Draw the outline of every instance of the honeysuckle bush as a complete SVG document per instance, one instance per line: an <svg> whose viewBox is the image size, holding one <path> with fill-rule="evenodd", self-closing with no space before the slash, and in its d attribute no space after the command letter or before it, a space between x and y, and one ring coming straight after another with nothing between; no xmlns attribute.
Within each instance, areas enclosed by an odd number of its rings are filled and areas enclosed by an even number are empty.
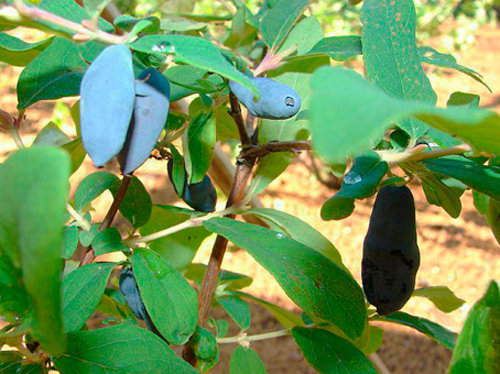
<svg viewBox="0 0 500 374"><path fill-rule="evenodd" d="M499 373L500 297L497 281L492 280L482 298L473 305L461 332L453 332L430 320L399 311L381 316L366 302L362 288L342 262L341 253L327 238L299 218L271 208L251 208L251 199L259 194L291 164L297 152L313 152L335 170L345 170L341 187L318 212L324 220L344 219L353 213L356 202L374 195L383 187L405 185L417 178L429 203L441 207L453 218L460 216L462 195L471 190L477 210L486 217L496 239L500 239L500 170L496 156L500 151L500 117L495 111L479 108L480 96L472 92L454 92L444 108L436 108L436 96L422 65L458 70L476 81L476 91L489 87L478 72L458 64L451 55L416 42L417 21L413 0L366 0L359 6L362 34L323 37L323 26L307 0L268 1L255 13L238 1L231 1L234 12L225 17L199 14L175 20L121 15L112 24L98 16L111 1L83 0L84 8L70 0L8 1L0 4L0 61L24 68L17 83L18 113L0 112L1 130L11 135L19 148L0 165L0 312L3 322L0 343L16 349L0 352L0 371L22 373L103 373L204 373L217 365L220 344L234 344L229 373L266 373L266 368L252 346L254 341L285 336L295 340L309 364L321 373L377 373L369 357L381 346L384 330L373 322L397 323L418 330L453 353L448 373ZM155 204L141 180L130 173L121 177L104 168L85 177L69 199L69 177L81 166L86 154L80 135L79 102L71 110L78 136L70 139L54 122L43 127L32 144L27 146L18 132L34 103L80 95L81 82L89 66L109 45L124 44L131 52L135 77L148 68L155 68L170 81L170 113L151 157L173 164L172 180L180 196L186 184L204 180L217 142L241 145L226 209L209 213ZM228 85L234 80L258 97L266 97L249 78L252 74L269 77L294 89L302 97L301 111L291 119L277 120L247 117ZM252 294L250 276L220 269L228 241L245 250L268 271L302 311L301 317ZM433 285L415 290L412 296L431 300L444 314L457 309L465 303L446 287ZM274 315L284 329L257 335L246 335L252 319L248 303L258 303ZM95 221L91 203L108 190L115 198L103 222ZM28 43L7 33L17 27L40 29L48 35L42 42ZM205 237L218 235L207 265L192 261ZM242 332L228 337L228 320L208 318L209 308L222 308ZM353 58L363 61L365 76L342 65ZM95 260L96 255L122 252L119 262ZM126 223L113 227L113 219L119 210ZM90 330L87 322L97 312L98 327ZM92 101L100 111L107 108L97 100ZM189 110L178 104L189 99Z"/></svg>
<svg viewBox="0 0 500 374"><path fill-rule="evenodd" d="M495 24L500 17L500 6L496 0L415 0L415 6L417 13L417 22L419 26L418 40L425 40L431 36L440 36L439 43L447 48L464 49L474 44L480 25ZM228 13L227 3L216 0L169 0L165 1L157 0L122 0L115 3L122 12L135 12L144 16L154 12L165 17L175 17L175 13L194 13L223 14ZM341 1L317 0L311 4L310 12L322 20L323 29L327 35L334 34L359 33L361 28L359 21L359 9L362 4L360 0ZM257 12L264 1L260 0L248 0L243 3L253 11ZM441 27L443 23L452 20L453 24L446 28ZM267 2L273 4L273 0Z"/></svg>

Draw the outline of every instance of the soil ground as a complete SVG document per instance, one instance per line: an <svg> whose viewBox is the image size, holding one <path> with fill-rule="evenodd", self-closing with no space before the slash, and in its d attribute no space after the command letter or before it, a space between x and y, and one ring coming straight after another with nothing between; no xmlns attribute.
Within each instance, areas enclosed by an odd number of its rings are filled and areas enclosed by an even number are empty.
<svg viewBox="0 0 500 374"><path fill-rule="evenodd" d="M459 219L452 219L442 210L427 203L420 187L415 183L412 187L417 205L418 237L423 262L418 275L418 285L446 285L467 302L462 308L450 314L443 314L425 299L413 299L405 306L404 311L438 322L458 332L473 302L481 297L490 279L500 280L500 248L482 216L474 209L470 192L462 198L463 210ZM324 222L319 218L321 204L334 193L319 183L299 159L260 197L264 206L279 209L299 217L317 229L333 242L342 254L344 262L359 281L362 245L366 232L373 199L358 202L354 215L340 222ZM456 54L460 63L481 72L493 91L492 95L471 78L456 72L434 72L429 76L440 99L438 104L443 105L453 91L481 93L483 106L498 101L500 94L499 45L500 29L491 27L482 27L478 35L476 43L466 51ZM386 324L386 334L379 355L393 374L444 374L451 354L426 337L410 329ZM293 304L267 272L243 251L229 251L222 268L243 273L253 277L255 281L247 291L298 313ZM261 356L271 374L285 374L314 373L290 337L253 343L252 346ZM152 195L155 203L183 205L176 200L166 176L165 165L151 159L137 174ZM36 134L54 115L54 103L41 101L29 109L22 133L25 143L29 145ZM22 69L0 66L0 108L14 114L16 105L15 84ZM252 304L252 326L248 333L253 334L278 330L282 328L267 311ZM221 363L213 373L227 373L230 354L236 347L232 345L224 345L221 354ZM88 158L71 180L73 189L87 175L95 170ZM0 138L0 160L15 149L14 141L1 133ZM207 261L213 238L205 242L196 259L199 263ZM105 212L111 201L110 195L105 195L93 204L97 212ZM75 134L70 118L63 118L62 127L68 134ZM220 310L213 310L212 315L218 318L225 317ZM229 335L238 333L233 325ZM110 169L118 171L113 164Z"/></svg>

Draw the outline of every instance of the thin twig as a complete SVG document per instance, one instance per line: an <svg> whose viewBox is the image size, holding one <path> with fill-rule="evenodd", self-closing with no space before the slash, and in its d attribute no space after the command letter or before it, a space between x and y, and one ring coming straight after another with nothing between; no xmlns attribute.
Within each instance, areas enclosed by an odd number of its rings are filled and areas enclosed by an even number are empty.
<svg viewBox="0 0 500 374"><path fill-rule="evenodd" d="M91 228L91 224L81 215L68 203L66 203L66 208L68 212L72 217L85 231L89 231Z"/></svg>
<svg viewBox="0 0 500 374"><path fill-rule="evenodd" d="M110 227L114 219L125 196L129 186L132 179L132 175L125 175L122 180L116 196L112 203L104 220L99 228L99 232L103 231ZM80 263L80 267L87 264L91 262L95 259L95 254L91 246L86 248L85 255Z"/></svg>
<svg viewBox="0 0 500 374"><path fill-rule="evenodd" d="M195 217L189 220L183 222L174 226L168 228L145 236L134 238L127 239L122 242L127 246L133 246L140 243L147 243L173 234L183 230L195 227L201 226L203 222L216 217L225 216L229 214L239 214L249 209L249 207L245 206L240 206L238 203L238 206L234 205L226 209L208 214L204 216L200 217Z"/></svg>
<svg viewBox="0 0 500 374"><path fill-rule="evenodd" d="M260 158L270 153L281 152L288 152L299 153L302 151L312 151L312 146L310 141L288 141L286 142L274 142L263 144L259 146L256 146L243 150L240 156L242 158Z"/></svg>
<svg viewBox="0 0 500 374"><path fill-rule="evenodd" d="M14 0L14 8L24 17L34 21L45 21L62 27L65 29L74 33L74 37L80 40L93 40L108 44L122 44L128 39L128 34L121 36L111 34L98 29L92 30L83 26L83 25L68 20L64 18L36 7L27 5L21 0Z"/></svg>
<svg viewBox="0 0 500 374"><path fill-rule="evenodd" d="M376 353L369 355L369 358L377 368L381 374L391 374L390 370L387 367L383 361L377 353Z"/></svg>
<svg viewBox="0 0 500 374"><path fill-rule="evenodd" d="M125 175L122 180L116 195L110 208L98 231L103 231L110 227L113 221L126 194L132 179L132 175Z"/></svg>
<svg viewBox="0 0 500 374"><path fill-rule="evenodd" d="M237 343L241 345L248 346L251 341L259 341L283 337L290 335L292 330L291 328L287 329L265 333L260 334L250 335L250 336L245 333L240 334L234 337L221 338L217 338L217 343L222 344L226 344Z"/></svg>
<svg viewBox="0 0 500 374"><path fill-rule="evenodd" d="M451 155L458 155L469 152L473 151L471 147L467 144L458 145L446 148L438 149L426 152L422 152L422 147L418 146L413 149L406 152L400 153L393 152L387 151L380 151L378 152L382 159L383 160L389 163L399 163L404 162L419 161L427 159L432 159L444 156Z"/></svg>
<svg viewBox="0 0 500 374"><path fill-rule="evenodd" d="M9 133L14 141L16 145L19 149L24 149L25 147L24 143L21 137L17 128L13 128L9 130Z"/></svg>

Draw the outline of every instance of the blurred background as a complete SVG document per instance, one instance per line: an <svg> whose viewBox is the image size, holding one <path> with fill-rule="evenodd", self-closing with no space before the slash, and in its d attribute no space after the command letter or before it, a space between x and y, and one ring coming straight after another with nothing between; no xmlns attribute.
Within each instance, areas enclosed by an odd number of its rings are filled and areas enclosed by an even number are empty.
<svg viewBox="0 0 500 374"><path fill-rule="evenodd" d="M428 204L417 180L412 186L416 200L419 243L422 256L422 263L417 280L419 286L446 285L467 302L460 309L450 314L441 313L426 299L413 297L403 310L437 322L454 331L459 331L470 307L483 293L489 280L500 280L500 249L484 219L474 208L471 195L468 191L462 199L463 209L459 219L452 219L443 210ZM481 95L481 106L489 106L497 110L500 97L500 0L415 0L418 18L418 41L445 53L453 53L459 63L480 72L494 93L489 93L482 85L463 74L453 71L426 67L434 89L438 94L440 106L444 106L451 93L457 90ZM359 281L363 238L366 234L373 198L358 203L354 214L344 221L323 222L318 214L324 201L334 194L335 180L306 154L302 154L259 198L263 206L281 210L299 217L317 229L333 242L343 256L344 262ZM439 374L445 372L451 354L429 339L412 330L392 325L385 325L384 343L379 353L391 374ZM228 15L234 10L234 2L227 0L124 0L115 2L110 12L128 13L138 16L156 15L163 19L179 19L183 15L197 14ZM293 311L299 312L269 274L243 251L231 247L222 268L246 274L254 278L254 282L247 291ZM309 12L318 18L324 28L325 35L360 34L359 5L352 5L346 1L313 0ZM290 337L251 344L264 361L270 373L314 373ZM30 145L39 130L52 120L69 135L76 135L69 109L77 99L69 99L56 102L40 102L30 107L21 131L25 144ZM184 205L177 198L168 179L164 162L150 159L136 174L149 190L156 204ZM22 69L0 64L0 109L16 115L16 83ZM252 325L248 334L277 330L282 328L266 310L256 305L252 305ZM71 179L72 191L85 176L96 171L88 158ZM8 32L29 42L41 40L46 36L42 33L19 28ZM111 194L105 193L94 204L96 220L102 219L111 201ZM0 133L0 162L16 148L12 138ZM235 345L224 345L222 349L221 362L213 372L223 374ZM210 237L204 243L196 258L195 262L206 262L214 239ZM228 30L224 23L210 23L210 31L213 35L223 37ZM243 1L252 11L257 12L262 4L262 0ZM360 58L347 63L350 67L361 68L362 62ZM217 318L225 317L220 310L213 310L211 315ZM234 156L234 148L224 147L229 156ZM225 198L222 194L219 199L219 209L225 204ZM118 166L111 164L110 169L118 174ZM229 335L235 335L238 330L233 325Z"/></svg>

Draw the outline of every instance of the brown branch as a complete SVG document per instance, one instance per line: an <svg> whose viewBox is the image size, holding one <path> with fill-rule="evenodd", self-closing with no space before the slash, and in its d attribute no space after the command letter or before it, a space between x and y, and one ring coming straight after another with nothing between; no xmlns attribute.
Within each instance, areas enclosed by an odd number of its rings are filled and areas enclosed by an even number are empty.
<svg viewBox="0 0 500 374"><path fill-rule="evenodd" d="M116 195L111 206L110 207L106 216L99 228L99 232L103 231L110 227L114 219L125 196L129 186L132 179L132 175L125 175L122 180ZM85 254L79 266L85 265L91 262L95 259L95 254L91 246L86 248Z"/></svg>
<svg viewBox="0 0 500 374"><path fill-rule="evenodd" d="M303 141L272 142L260 145L245 149L241 153L240 157L245 159L250 158L260 158L270 153L281 152L288 152L299 153L302 151L311 151L312 147L311 142L305 140Z"/></svg>
<svg viewBox="0 0 500 374"><path fill-rule="evenodd" d="M202 327L206 325L211 300L216 288L222 262L227 248L228 240L222 236L218 235L214 244L203 280L198 298L199 309L198 320L198 325ZM236 169L233 184L231 188L226 206L227 208L241 201L244 197L246 186L257 158L247 157L249 158L239 159ZM247 132L245 124L243 120L239 103L235 96L231 92L230 96L231 114L237 124L241 139L242 147L246 147L251 146L251 142ZM184 359L194 366L198 363L192 347L188 343L185 347L183 354ZM236 215L232 214L225 217L234 219Z"/></svg>
<svg viewBox="0 0 500 374"><path fill-rule="evenodd" d="M242 116L241 109L239 102L235 95L231 92L229 95L230 104L231 108L230 114L233 118L237 126L241 141L242 147L244 149L252 144L249 136Z"/></svg>

